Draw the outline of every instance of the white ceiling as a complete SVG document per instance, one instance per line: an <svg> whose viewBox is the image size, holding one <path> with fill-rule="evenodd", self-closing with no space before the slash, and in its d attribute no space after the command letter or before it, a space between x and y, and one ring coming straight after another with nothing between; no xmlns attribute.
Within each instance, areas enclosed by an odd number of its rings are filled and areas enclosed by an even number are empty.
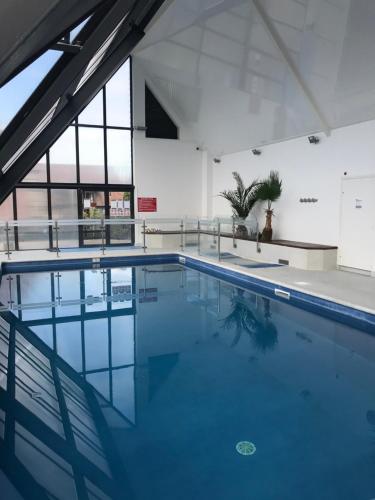
<svg viewBox="0 0 375 500"><path fill-rule="evenodd" d="M191 131L194 140L216 155L242 150L307 134L339 127L375 118L375 1L369 0L174 0L153 25L135 51L134 57L143 67L147 79Z"/></svg>

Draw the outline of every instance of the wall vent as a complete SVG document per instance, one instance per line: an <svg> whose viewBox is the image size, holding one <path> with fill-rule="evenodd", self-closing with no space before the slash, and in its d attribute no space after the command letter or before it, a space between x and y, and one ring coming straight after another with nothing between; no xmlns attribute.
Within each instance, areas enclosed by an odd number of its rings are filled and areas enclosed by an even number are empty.
<svg viewBox="0 0 375 500"><path fill-rule="evenodd" d="M275 289L274 292L276 296L283 298L287 300L290 300L290 293L286 291L279 289Z"/></svg>
<svg viewBox="0 0 375 500"><path fill-rule="evenodd" d="M278 263L284 265L289 265L289 261L284 259L280 259L279 258Z"/></svg>

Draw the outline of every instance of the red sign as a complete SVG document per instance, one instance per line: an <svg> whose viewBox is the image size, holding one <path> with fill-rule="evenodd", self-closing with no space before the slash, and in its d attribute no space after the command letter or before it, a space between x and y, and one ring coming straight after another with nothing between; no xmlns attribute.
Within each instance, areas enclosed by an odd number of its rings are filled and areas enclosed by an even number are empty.
<svg viewBox="0 0 375 500"><path fill-rule="evenodd" d="M157 198L149 197L138 197L138 212L156 212L157 210Z"/></svg>

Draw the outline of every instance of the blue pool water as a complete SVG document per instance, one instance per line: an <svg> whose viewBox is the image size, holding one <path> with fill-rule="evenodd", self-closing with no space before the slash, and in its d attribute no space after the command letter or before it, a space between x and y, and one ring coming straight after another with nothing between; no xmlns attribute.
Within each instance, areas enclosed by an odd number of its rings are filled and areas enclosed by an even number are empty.
<svg viewBox="0 0 375 500"><path fill-rule="evenodd" d="M218 280L207 274L175 264L130 267L12 274L3 276L0 291L1 310L0 329L0 499L22 498L172 500L370 500L375 498L375 336Z"/></svg>

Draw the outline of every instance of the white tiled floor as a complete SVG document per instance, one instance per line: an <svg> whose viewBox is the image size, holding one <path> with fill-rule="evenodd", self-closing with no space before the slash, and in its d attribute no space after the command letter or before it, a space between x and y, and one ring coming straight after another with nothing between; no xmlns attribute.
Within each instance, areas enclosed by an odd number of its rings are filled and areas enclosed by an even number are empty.
<svg viewBox="0 0 375 500"><path fill-rule="evenodd" d="M375 314L375 278L342 271L330 271L326 272L300 270L288 267L263 268L251 269L238 266L229 262L219 262L213 258L198 257L204 261L214 263L226 268L230 268L247 275L256 277L270 282L330 300ZM37 250L39 251L27 251L13 252L10 262L33 262L47 260L56 260L56 254L49 251ZM94 258L103 257L102 252L97 249L89 249L85 250L64 252L60 254L59 260L72 259ZM145 255L141 249L126 249L113 247L105 250L105 257ZM146 255L169 253L174 251L148 250ZM0 254L0 261L7 262L6 255ZM197 257L195 253L185 252L185 254Z"/></svg>
<svg viewBox="0 0 375 500"><path fill-rule="evenodd" d="M346 305L367 311L375 314L375 278L354 273L335 270L331 271L307 271L286 267L264 268L253 269L248 273L254 276L274 283L337 302Z"/></svg>

